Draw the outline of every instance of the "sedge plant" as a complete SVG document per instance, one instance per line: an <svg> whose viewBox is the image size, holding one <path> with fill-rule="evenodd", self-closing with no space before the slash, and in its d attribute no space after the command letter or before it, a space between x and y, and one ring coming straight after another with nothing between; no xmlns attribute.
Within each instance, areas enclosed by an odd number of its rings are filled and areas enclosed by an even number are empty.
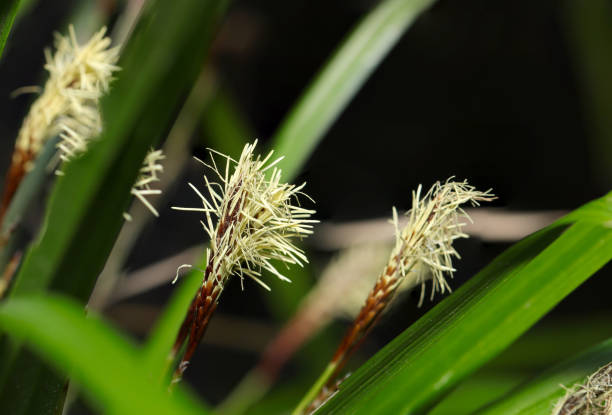
<svg viewBox="0 0 612 415"><path fill-rule="evenodd" d="M452 258L460 256L453 246L455 239L469 237L460 230L464 224L460 220L461 216L470 219L460 206L470 203L475 206L481 202L495 199L490 190L482 192L467 183L454 181L450 178L444 183L436 182L425 195L421 196L421 185L412 195L412 207L406 214L408 221L404 228L400 230L397 211L394 207L392 222L396 231L396 241L387 262L366 299L360 311L347 331L327 367L298 405L292 414L297 415L312 412L334 393L338 384L338 375L352 353L362 342L388 306L401 285L411 288L421 285L421 304L424 298L426 281L431 281L431 299L436 292L443 293L450 290L446 277L454 272Z"/></svg>
<svg viewBox="0 0 612 415"><path fill-rule="evenodd" d="M205 186L210 198L205 197L194 185L189 184L201 200L203 207L191 208L173 207L177 210L202 212L206 218L200 222L210 239L210 246L207 250L207 262L203 274L202 284L195 296L181 326L169 359L173 360L186 341L186 348L172 381L179 381L205 332L209 321L216 308L223 289L231 276L235 275L242 280L247 276L266 289L271 289L261 279L261 270L267 270L283 281L289 281L271 261L301 265L308 260L306 255L293 241L312 234L312 224L317 221L310 217L315 212L297 205L297 198L306 184L297 186L283 183L281 179L281 170L274 166L282 159L271 160L272 151L265 157L255 156L254 151L258 141L245 145L238 162L225 155L225 167L220 170L211 151L211 164L202 163L209 167L222 183L210 182L204 175Z"/></svg>
<svg viewBox="0 0 612 415"><path fill-rule="evenodd" d="M123 59L125 72L118 72L117 54L101 31L84 46L78 46L73 33L58 43L58 55L48 57L51 78L24 122L6 182L2 211L6 210L23 177L30 171L40 150L53 135L61 136L58 158L64 163L40 237L26 255L18 275L27 281L0 308L0 327L27 342L51 364L72 375L110 413L207 413L206 409L186 398L179 384L173 396L151 385L150 376L170 352L169 360L178 364L174 380L179 380L206 329L230 278L250 278L266 288L263 270L287 280L274 261L300 266L308 260L298 241L312 233L313 211L299 206L303 187L286 184L271 153L265 157L255 156L256 143L246 145L238 160L215 154L207 164L217 179L204 178L204 191L191 185L203 206L179 209L199 212L203 216L202 225L210 240L205 265L200 272L196 293L166 313L182 317L179 323L150 337L142 346L129 343L100 322L83 318L83 304L50 297L22 298L33 291L32 276L40 276L38 291L55 290L86 301L88 281L94 281L122 221L121 213L132 196L147 204L147 197L160 193L154 186L162 169L162 155L154 151L145 155L166 128L185 87L191 82L209 41L209 31L200 29L202 21L224 10L224 3L181 0L170 3L151 0L143 10L129 59ZM369 413L420 413L465 376L505 347L612 257L609 207L612 199L604 196L515 246L455 293L372 358L337 389L345 363L381 317L401 287L413 288L432 283L431 295L451 291L447 279L453 274L454 239L466 237L461 230L462 205L492 200L491 192L480 192L467 183L450 180L436 185L422 197L420 186L414 193L407 226L400 229L397 211L392 211L397 242L365 301L325 371L294 412L337 412L358 407ZM384 0L358 27L303 99L272 141L286 153L295 152L294 160L304 160L368 75L419 13L434 1ZM18 377L42 371L29 360L25 371L13 366L15 353L3 353L3 363ZM13 387L32 396L52 395L51 387L36 388L37 380ZM587 402L600 404L608 394L597 389L607 381L597 381L596 389L591 381ZM10 399L13 378L6 374L0 404ZM75 64L83 54L90 53L100 64ZM98 110L98 100L111 91L105 108L111 116ZM114 76L127 79L114 91L107 87ZM72 75L51 83L60 66ZM113 358L106 368L97 358L110 351ZM571 398L559 405L567 413L579 398ZM300 170L301 162L285 162L292 173ZM409 339L428 345L414 352ZM438 351L453 350L452 362ZM478 344L485 351L476 354L470 344ZM466 334L467 341L457 342L457 332ZM440 324L439 331L427 330L429 324ZM402 384L404 397L391 386ZM437 365L430 365L432 354L440 359ZM18 257L10 271L20 268ZM220 168L214 157L225 159ZM367 381L377 375L375 387ZM92 205L105 213L90 212ZM398 369L386 370L391 361ZM441 315L454 319L451 325ZM330 314L332 308L318 307Z"/></svg>

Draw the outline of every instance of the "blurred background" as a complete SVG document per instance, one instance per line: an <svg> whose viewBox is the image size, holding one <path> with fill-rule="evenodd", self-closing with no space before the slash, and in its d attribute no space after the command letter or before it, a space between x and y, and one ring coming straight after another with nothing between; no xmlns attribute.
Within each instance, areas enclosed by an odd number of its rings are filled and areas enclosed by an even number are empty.
<svg viewBox="0 0 612 415"><path fill-rule="evenodd" d="M535 231L563 213L612 190L612 53L612 3L607 0L526 1L440 0L417 20L379 66L324 137L295 181L308 183L305 191L315 200L320 234L303 244L312 262L303 270L287 271L294 281L289 285L272 280L273 290L268 293L249 281L230 284L185 380L211 405L222 401L258 359L260 353L297 308L301 300L338 251L351 245L367 228L366 239L384 240L393 230L384 220L390 217L392 205L403 211L410 207L412 190L455 175L484 190L491 187L499 198L489 206L473 238L456 243L463 259L456 261L457 272L451 286L457 288L522 235L512 230ZM122 276L95 305L137 340L145 336L173 289L169 283L177 266L200 254L206 241L196 214L171 211L170 206L194 206L199 202L186 183L202 183L203 168L187 156L206 157L206 146L237 155L245 141L257 138L265 145L296 100L350 30L378 2L374 1L270 1L235 0L220 27L211 54L170 135L186 145L166 167L176 179L166 183L158 220L141 213L126 231L130 247L125 264L107 271ZM21 13L0 66L0 171L6 171L17 132L32 100L32 95L10 96L17 88L45 82L43 48L52 46L54 30L64 33L72 22L83 42L98 27L106 24L116 40L127 34L130 20L143 1L29 1ZM612 287L610 267L603 268L500 357L475 374L462 393L474 392L484 382L503 391L560 359L612 335L612 306L607 295ZM283 399L293 403L326 363L349 320L337 317L327 328L313 336L280 373L280 382L248 413L265 413ZM440 300L442 295L418 308L418 290L407 295L382 321L353 360L355 368ZM77 401L72 413L86 411ZM35 234L37 213L29 221ZM436 413L453 413L441 406Z"/></svg>

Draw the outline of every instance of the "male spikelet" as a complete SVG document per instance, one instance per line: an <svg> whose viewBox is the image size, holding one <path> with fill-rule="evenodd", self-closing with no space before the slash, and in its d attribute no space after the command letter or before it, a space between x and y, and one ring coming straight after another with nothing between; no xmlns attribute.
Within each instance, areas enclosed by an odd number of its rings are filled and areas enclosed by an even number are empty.
<svg viewBox="0 0 612 415"><path fill-rule="evenodd" d="M131 190L131 192L154 216L159 217L159 214L157 210L149 201L146 197L153 195L159 195L163 192L159 189L155 189L151 186L160 180L158 174L163 172L163 166L160 162L166 158L162 150L155 150L151 149L146 155L138 177ZM132 218L128 213L124 213L124 218L130 222Z"/></svg>
<svg viewBox="0 0 612 415"><path fill-rule="evenodd" d="M437 292L451 291L444 275L452 276L454 270L451 257L460 257L453 245L455 239L469 237L460 230L465 223L459 219L463 218L470 219L460 205L469 203L475 206L480 202L495 199L490 191L482 192L469 185L467 181L457 182L450 178L443 184L439 182L435 183L425 196L421 197L421 185L412 195L412 208L406 213L409 222L400 230L397 211L394 207L392 222L396 229L396 241L388 261L356 318L342 340L324 374L322 393L311 391L304 399L293 414L307 412L317 408L309 402L323 402L335 389L337 375L354 349L358 347L390 303L399 286L408 289L421 285L422 289L420 304L423 300L425 284L428 280L432 281L431 297Z"/></svg>
<svg viewBox="0 0 612 415"><path fill-rule="evenodd" d="M107 92L113 73L119 69L115 64L118 57L118 48L110 48L111 39L105 36L106 28L101 29L84 45L79 45L76 39L74 28L69 26L69 36L56 35L56 52L52 55L50 50L45 50L46 63L45 68L49 73L49 78L45 85L42 93L33 104L20 129L12 158L11 166L7 175L0 213L1 218L24 175L32 168L35 159L44 144L49 138L59 134L62 139L59 145L60 157L65 160L75 156L86 148L87 141L99 133L102 125L98 104L100 97Z"/></svg>
<svg viewBox="0 0 612 415"><path fill-rule="evenodd" d="M584 384L575 385L574 387L569 389L565 396L556 405L552 412L552 415L608 415L612 414L612 363L609 363L598 370L588 378Z"/></svg>
<svg viewBox="0 0 612 415"><path fill-rule="evenodd" d="M403 229L399 229L397 209L393 208L393 223L396 229L396 242L387 264L380 275L355 321L333 359L339 359L353 347L368 330L389 303L400 284L405 284L405 289L422 285L420 304L423 301L427 279L432 281L431 297L437 292L451 291L444 275L452 276L454 270L451 258L460 256L453 246L454 239L469 237L460 230L466 224L460 220L462 216L469 220L468 216L460 206L469 203L475 206L482 201L491 201L494 197L489 191L480 192L466 182L456 182L449 179L443 184L436 182L422 199L420 185L413 194L412 208L407 212L408 222Z"/></svg>
<svg viewBox="0 0 612 415"><path fill-rule="evenodd" d="M179 379L204 333L209 319L213 313L227 280L233 275L250 278L265 288L270 289L260 278L262 269L266 269L282 280L289 280L269 261L279 260L285 263L302 265L307 259L303 251L294 245L293 239L304 237L312 233L312 223L317 221L310 218L314 211L305 209L295 203L305 184L296 186L280 182L281 171L274 166L280 159L270 162L272 151L264 158L254 157L255 142L245 146L237 163L227 156L224 170L219 170L211 153L212 165L205 164L216 173L222 184L212 183L204 176L206 188L211 198L206 198L193 184L188 184L202 200L203 208L173 208L179 210L204 212L205 218L201 223L210 239L210 246L207 250L207 264L203 272L203 282L192 303L176 339L173 357L189 336L187 347L175 379Z"/></svg>

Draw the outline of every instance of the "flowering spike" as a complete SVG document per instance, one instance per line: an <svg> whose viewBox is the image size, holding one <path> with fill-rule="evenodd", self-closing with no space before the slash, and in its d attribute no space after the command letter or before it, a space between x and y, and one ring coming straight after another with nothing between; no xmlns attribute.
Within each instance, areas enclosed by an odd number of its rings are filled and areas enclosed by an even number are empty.
<svg viewBox="0 0 612 415"><path fill-rule="evenodd" d="M312 223L317 222L308 218L315 212L292 204L302 187L280 183L280 170L274 167L269 180L263 172L276 161L266 164L270 157L262 159L258 156L254 158L253 154L257 141L246 145L238 162L226 156L226 174L222 175L214 161L208 166L220 177L224 185L209 182L205 176L205 186L211 199L207 199L194 185L189 184L202 202L203 208L192 208L172 207L177 210L197 210L205 213L206 219L203 225L207 233L214 236L211 241L217 252L225 252L224 256L213 253L214 268L213 272L222 278L223 285L232 273L241 277L246 276L258 281L258 274L253 270L266 269L281 279L288 280L270 263L270 259L277 259L290 264L300 264L308 261L303 251L295 246L291 239L305 237L312 232ZM234 163L234 171L229 179L227 171Z"/></svg>
<svg viewBox="0 0 612 415"><path fill-rule="evenodd" d="M408 221L404 228L400 230L397 211L394 207L391 222L396 230L396 242L388 261L356 318L344 337L326 370L316 385L322 386L309 391L293 414L300 414L315 409L313 402L319 402L335 390L335 380L351 353L362 341L390 303L399 286L407 289L422 285L422 290L419 305L423 302L426 280L432 280L432 289L431 298L437 292L451 291L444 275L452 276L454 270L451 257L460 257L453 246L453 240L469 237L460 231L465 224L459 219L468 215L459 206L469 203L476 207L480 201L489 201L495 198L490 190L483 192L477 190L466 182L454 182L451 177L443 184L436 182L422 199L420 184L413 193L412 207L406 214Z"/></svg>
<svg viewBox="0 0 612 415"><path fill-rule="evenodd" d="M108 90L113 73L119 69L115 64L118 58L118 47L110 48L111 39L105 36L106 28L101 28L84 46L77 43L74 28L69 26L69 36L56 35L56 52L52 55L50 50L45 50L46 63L45 68L50 74L42 93L33 104L20 129L12 158L12 162L6 181L1 210L6 209L22 178L33 167L33 162L44 144L49 138L59 134L61 138L58 148L62 160L67 160L84 151L89 140L98 135L102 127L102 123L98 104L99 100Z"/></svg>
<svg viewBox="0 0 612 415"><path fill-rule="evenodd" d="M225 161L224 171L217 166L213 153L220 154L211 150L211 164L201 163L212 169L223 184L211 183L206 177L204 181L209 198L205 197L195 186L189 184L203 204L202 208L172 208L178 210L195 210L205 213L205 220L201 222L210 239L210 246L202 286L196 295L177 338L173 352L175 355L189 334L189 341L183 362L190 359L205 330L208 320L214 311L220 294L231 275L237 275L242 281L246 276L269 291L268 286L260 279L263 268L282 280L289 281L270 261L277 260L290 264L302 265L307 259L303 251L294 245L293 239L300 239L312 233L312 224L318 221L310 219L314 211L305 209L293 204L303 187L281 183L280 178L281 172L276 166L267 174L263 173L277 162L269 162L271 153L266 157L254 156L255 142L245 146L237 162L221 154ZM187 365L181 364L176 377L181 378L181 369Z"/></svg>

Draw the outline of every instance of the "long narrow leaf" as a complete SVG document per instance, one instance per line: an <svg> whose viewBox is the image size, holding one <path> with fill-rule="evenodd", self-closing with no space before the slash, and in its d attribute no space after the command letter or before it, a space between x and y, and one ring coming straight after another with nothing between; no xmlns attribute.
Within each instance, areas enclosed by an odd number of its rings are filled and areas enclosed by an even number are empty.
<svg viewBox="0 0 612 415"><path fill-rule="evenodd" d="M139 25L131 43L127 45L121 64L123 69L114 88L103 104L105 129L101 137L83 157L68 164L51 196L43 234L26 257L15 288L14 294L40 290L47 286L86 299L105 260L123 220L122 215L130 198L130 190L147 150L158 140L174 114L184 92L191 86L206 50L214 22L224 1L220 0L199 1L193 0L182 0L171 3L160 1L148 4L149 13ZM155 99L163 95L163 101Z"/></svg>
<svg viewBox="0 0 612 415"><path fill-rule="evenodd" d="M285 157L281 165L286 178L294 177L320 140L369 76L380 63L406 30L419 15L436 0L384 0L362 20L340 46L298 101L279 128L273 139L272 148Z"/></svg>
<svg viewBox="0 0 612 415"><path fill-rule="evenodd" d="M9 34L13 24L20 4L20 0L4 0L0 5L0 58L1 58L8 39Z"/></svg>
<svg viewBox="0 0 612 415"><path fill-rule="evenodd" d="M97 317L86 317L82 305L64 298L35 296L11 299L0 306L0 327L13 335L24 339L33 349L61 371L68 373L83 387L87 394L104 413L113 414L173 414L177 415L198 414L202 415L207 412L190 397L180 390L171 395L158 384L151 381L144 366L140 364L139 350L136 346L118 334Z"/></svg>
<svg viewBox="0 0 612 415"><path fill-rule="evenodd" d="M122 214L129 202L131 189L146 152L161 136L174 116L184 94L190 87L198 72L209 46L215 23L226 4L226 0L179 0L171 2L153 0L148 3L133 35L125 49L120 62L122 69L110 94L102 103L105 128L99 140L80 158L69 163L64 170L65 175L58 180L50 198L43 231L26 256L11 293L12 298L49 289L86 301L108 255L123 221ZM3 341L0 345L0 408L14 407L12 414L41 413L40 405L51 406L62 400L64 379L54 379L48 371L41 375L42 365L35 359L27 360L14 342ZM47 398L33 400L29 398L40 392Z"/></svg>
<svg viewBox="0 0 612 415"><path fill-rule="evenodd" d="M151 373L153 379L161 381L169 367L167 360L169 354L178 333L179 328L186 314L195 293L202 282L202 274L198 271L193 271L184 277L181 285L168 304L150 336L145 348L144 360Z"/></svg>
<svg viewBox="0 0 612 415"><path fill-rule="evenodd" d="M586 377L612 361L612 340L608 340L577 356L554 367L541 375L511 391L494 403L477 412L478 415L491 415L498 414L511 415L515 414L528 415L549 415L553 406L566 392L565 387L569 388L575 384L584 381Z"/></svg>
<svg viewBox="0 0 612 415"><path fill-rule="evenodd" d="M393 413L397 414L418 413L430 407L458 382L504 349L568 294L612 258L612 230L608 225L612 217L609 213L611 200L608 195L518 243L505 252L452 295L442 302L378 353L344 383L338 392L318 413L322 414L335 413L349 414L358 413ZM570 225L570 220L578 220Z"/></svg>
<svg viewBox="0 0 612 415"><path fill-rule="evenodd" d="M25 177L18 188L4 217L0 229L0 240L8 241L4 246L0 246L0 269L4 270L12 259L22 242L28 238L23 235L27 233L21 223L23 217L31 207L43 188L48 178L48 167L49 163L55 154L58 137L48 141L43 148L35 163L34 167ZM0 295L2 298L5 287Z"/></svg>

